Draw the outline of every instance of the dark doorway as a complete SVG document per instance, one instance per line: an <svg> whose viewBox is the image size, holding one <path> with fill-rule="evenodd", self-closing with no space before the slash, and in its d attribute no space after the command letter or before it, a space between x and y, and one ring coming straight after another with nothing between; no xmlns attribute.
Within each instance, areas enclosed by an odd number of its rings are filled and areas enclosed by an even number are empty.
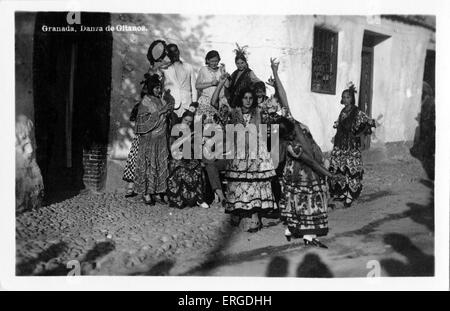
<svg viewBox="0 0 450 311"><path fill-rule="evenodd" d="M424 71L424 76L423 80L429 84L434 91L435 89L435 58L436 52L433 50L427 50L426 55Z"/></svg>
<svg viewBox="0 0 450 311"><path fill-rule="evenodd" d="M372 105L373 83L374 61L374 47L381 42L388 38L387 36L366 30L364 33L361 56L361 68L360 85L358 105L360 109L364 112L370 117L372 113ZM367 135L362 139L361 144L362 149L370 149L370 135Z"/></svg>
<svg viewBox="0 0 450 311"><path fill-rule="evenodd" d="M111 75L112 38L111 32L55 32L43 31L42 26L67 27L67 12L37 13L34 38L33 77L37 154L37 160L43 175L46 204L61 201L79 193L85 186L83 179L86 169L82 156L95 144L106 145L108 140ZM99 26L104 27L110 24L110 16L106 13L81 13L81 22L83 26Z"/></svg>

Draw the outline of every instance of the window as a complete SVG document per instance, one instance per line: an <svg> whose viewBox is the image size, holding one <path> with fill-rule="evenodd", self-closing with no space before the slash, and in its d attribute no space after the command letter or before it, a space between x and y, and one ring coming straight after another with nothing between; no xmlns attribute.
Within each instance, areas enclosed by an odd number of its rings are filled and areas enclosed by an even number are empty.
<svg viewBox="0 0 450 311"><path fill-rule="evenodd" d="M337 59L338 34L329 30L323 28L315 27L314 31L312 63L311 91L313 92L329 94L336 94Z"/></svg>

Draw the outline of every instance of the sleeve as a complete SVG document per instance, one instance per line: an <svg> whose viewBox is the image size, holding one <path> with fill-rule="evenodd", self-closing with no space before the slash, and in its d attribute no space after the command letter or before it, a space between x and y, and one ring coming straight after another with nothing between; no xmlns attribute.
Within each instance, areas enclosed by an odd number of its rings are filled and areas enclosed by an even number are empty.
<svg viewBox="0 0 450 311"><path fill-rule="evenodd" d="M195 73L192 67L190 65L190 78L191 86L192 102L196 102L197 101L197 97L196 80Z"/></svg>
<svg viewBox="0 0 450 311"><path fill-rule="evenodd" d="M249 73L249 77L252 83L260 82L261 81L255 74L253 70L252 69Z"/></svg>
<svg viewBox="0 0 450 311"><path fill-rule="evenodd" d="M361 132L365 130L368 132L364 133L368 135L372 133L372 127L376 127L374 118L372 119L366 115L363 111L359 110L354 122L353 127L352 129L355 134L360 134Z"/></svg>
<svg viewBox="0 0 450 311"><path fill-rule="evenodd" d="M207 76L206 72L207 68L206 67L202 67L199 71L197 76L196 83L204 83L209 82Z"/></svg>

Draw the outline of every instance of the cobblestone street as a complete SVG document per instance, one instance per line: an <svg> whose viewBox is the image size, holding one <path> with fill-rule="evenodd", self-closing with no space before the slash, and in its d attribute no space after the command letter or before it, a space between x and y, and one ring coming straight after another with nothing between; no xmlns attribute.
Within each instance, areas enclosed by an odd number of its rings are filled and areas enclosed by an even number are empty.
<svg viewBox="0 0 450 311"><path fill-rule="evenodd" d="M367 161L365 165L364 190L356 204L347 210L338 206L329 212L330 234L322 240L330 248L326 250L306 247L298 240L287 242L284 236L284 228L278 219L264 219L264 229L253 234L231 227L223 210L215 206L205 210L199 207L180 210L158 204L152 207L145 205L140 198L126 199L121 192L96 194L85 192L65 201L18 215L16 222L16 235L17 253L16 271L18 275L67 275L73 266L67 264L74 260L80 262L82 275L199 275L290 276L365 277L369 270L367 264L371 259L381 263L381 275L432 275L434 270L434 227L433 182L428 180L419 162L413 158L404 156L382 161Z"/></svg>

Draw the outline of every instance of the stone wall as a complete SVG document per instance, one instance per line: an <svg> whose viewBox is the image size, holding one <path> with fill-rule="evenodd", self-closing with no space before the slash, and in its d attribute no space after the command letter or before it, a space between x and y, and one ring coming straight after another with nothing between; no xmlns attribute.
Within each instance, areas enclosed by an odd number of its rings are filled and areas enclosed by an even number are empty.
<svg viewBox="0 0 450 311"><path fill-rule="evenodd" d="M44 193L44 188L43 181L40 169L36 161L36 148L34 126L33 122L34 116L33 93L33 72L32 68L34 27L35 13L24 13L23 12L15 14L15 91L16 103L15 107L16 121L15 132L16 130L15 145L16 175L15 179L16 191L16 212L23 212L40 206L42 202Z"/></svg>
<svg viewBox="0 0 450 311"><path fill-rule="evenodd" d="M40 206L43 200L44 192L43 182L40 170L36 162L35 152L36 148L32 133L33 133L33 124L31 120L25 116L21 115L16 118L16 141L15 145L16 163L16 212L23 212Z"/></svg>

